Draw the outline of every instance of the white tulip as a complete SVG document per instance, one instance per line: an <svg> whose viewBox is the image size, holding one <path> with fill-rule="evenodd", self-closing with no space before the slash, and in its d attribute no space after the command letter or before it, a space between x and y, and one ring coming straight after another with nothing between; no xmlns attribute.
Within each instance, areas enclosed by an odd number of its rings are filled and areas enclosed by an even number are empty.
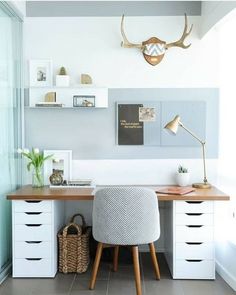
<svg viewBox="0 0 236 295"><path fill-rule="evenodd" d="M34 152L35 154L39 154L39 149L38 148L34 148Z"/></svg>
<svg viewBox="0 0 236 295"><path fill-rule="evenodd" d="M18 148L17 151L18 154L20 154L24 151L20 148Z"/></svg>
<svg viewBox="0 0 236 295"><path fill-rule="evenodd" d="M29 149L26 148L22 151L26 154L29 154Z"/></svg>

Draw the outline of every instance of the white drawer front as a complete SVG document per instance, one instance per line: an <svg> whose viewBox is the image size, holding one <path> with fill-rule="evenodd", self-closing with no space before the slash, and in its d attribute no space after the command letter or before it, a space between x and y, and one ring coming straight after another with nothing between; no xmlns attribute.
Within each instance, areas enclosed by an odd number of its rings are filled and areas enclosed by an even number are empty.
<svg viewBox="0 0 236 295"><path fill-rule="evenodd" d="M198 243L194 242L196 243L176 243L176 259L202 259L213 260L214 258L214 244L211 242L202 242Z"/></svg>
<svg viewBox="0 0 236 295"><path fill-rule="evenodd" d="M53 276L52 273L52 263L50 259L31 260L23 259L14 259L13 272L13 277L49 277Z"/></svg>
<svg viewBox="0 0 236 295"><path fill-rule="evenodd" d="M22 213L18 212L14 214L14 220L15 224L51 224L52 222L52 217L51 213L35 212L30 212Z"/></svg>
<svg viewBox="0 0 236 295"><path fill-rule="evenodd" d="M18 225L14 225L14 237L15 241L51 241L51 225L42 225L36 226Z"/></svg>
<svg viewBox="0 0 236 295"><path fill-rule="evenodd" d="M212 242L214 238L214 235L213 226L190 227L188 226L176 226L176 242Z"/></svg>
<svg viewBox="0 0 236 295"><path fill-rule="evenodd" d="M52 210L52 201L34 201L28 200L30 201L13 201L14 212L51 212Z"/></svg>
<svg viewBox="0 0 236 295"><path fill-rule="evenodd" d="M51 258L51 242L44 241L40 241L32 242L34 241L30 241L26 242L15 242L14 249L15 250L14 254L15 258Z"/></svg>
<svg viewBox="0 0 236 295"><path fill-rule="evenodd" d="M213 213L214 209L214 206L213 201L175 201L176 207L176 213Z"/></svg>
<svg viewBox="0 0 236 295"><path fill-rule="evenodd" d="M214 218L214 214L208 213L180 213L176 214L176 224L179 225L213 225Z"/></svg>
<svg viewBox="0 0 236 295"><path fill-rule="evenodd" d="M182 260L178 260L176 261L175 270L175 274L174 278L179 279L214 279L215 277L215 265L214 260L191 261Z"/></svg>

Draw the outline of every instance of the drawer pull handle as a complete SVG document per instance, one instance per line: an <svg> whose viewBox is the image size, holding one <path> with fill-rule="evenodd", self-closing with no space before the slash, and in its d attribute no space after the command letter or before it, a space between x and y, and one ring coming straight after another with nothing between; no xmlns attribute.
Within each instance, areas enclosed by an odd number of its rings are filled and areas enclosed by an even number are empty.
<svg viewBox="0 0 236 295"><path fill-rule="evenodd" d="M185 213L186 215L191 216L200 216L204 214L202 213Z"/></svg>
<svg viewBox="0 0 236 295"><path fill-rule="evenodd" d="M186 201L187 203L192 204L200 204L204 201Z"/></svg>
<svg viewBox="0 0 236 295"><path fill-rule="evenodd" d="M43 259L41 258L25 258L26 260L33 261L39 261Z"/></svg>
<svg viewBox="0 0 236 295"><path fill-rule="evenodd" d="M27 200L24 202L31 203L40 203L42 201L40 200Z"/></svg>
<svg viewBox="0 0 236 295"><path fill-rule="evenodd" d="M25 224L26 226L31 227L38 227L42 225L43 224Z"/></svg>
<svg viewBox="0 0 236 295"><path fill-rule="evenodd" d="M25 214L30 215L39 215L43 213L41 212L25 212Z"/></svg>
<svg viewBox="0 0 236 295"><path fill-rule="evenodd" d="M43 242L41 241L25 241L26 243L31 244L39 244Z"/></svg>
<svg viewBox="0 0 236 295"><path fill-rule="evenodd" d="M191 245L200 245L204 243L202 242L186 242L186 244Z"/></svg>
<svg viewBox="0 0 236 295"><path fill-rule="evenodd" d="M199 228L203 226L204 225L186 225L187 227L192 228Z"/></svg>
<svg viewBox="0 0 236 295"><path fill-rule="evenodd" d="M197 259L186 259L187 262L201 262L203 260Z"/></svg>

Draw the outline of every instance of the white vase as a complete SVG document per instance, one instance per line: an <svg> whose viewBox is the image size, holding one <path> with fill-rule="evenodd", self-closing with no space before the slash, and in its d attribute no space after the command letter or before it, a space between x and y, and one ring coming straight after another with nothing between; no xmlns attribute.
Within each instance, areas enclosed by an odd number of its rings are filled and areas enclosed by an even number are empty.
<svg viewBox="0 0 236 295"><path fill-rule="evenodd" d="M176 181L179 186L188 186L189 184L190 173L177 173L176 176Z"/></svg>
<svg viewBox="0 0 236 295"><path fill-rule="evenodd" d="M63 87L68 87L70 84L70 76L66 75L56 75L56 86Z"/></svg>

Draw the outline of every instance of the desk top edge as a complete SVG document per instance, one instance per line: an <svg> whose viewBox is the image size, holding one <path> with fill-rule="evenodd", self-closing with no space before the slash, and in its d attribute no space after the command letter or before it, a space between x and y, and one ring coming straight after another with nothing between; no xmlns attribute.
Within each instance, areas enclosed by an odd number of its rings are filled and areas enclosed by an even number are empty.
<svg viewBox="0 0 236 295"><path fill-rule="evenodd" d="M96 189L92 188L61 188L57 189L46 186L42 188L34 188L30 185L22 187L15 191L7 195L7 200L65 200L83 200L87 201L89 200L93 200L95 190L105 187L111 187L109 186L97 186ZM157 193L159 201L187 200L201 200L205 201L209 200L214 201L225 201L230 200L230 196L224 193L215 187L210 188L212 189L197 189L193 192L183 195L175 195L163 194ZM156 191L168 185L138 185L140 186L150 188Z"/></svg>

